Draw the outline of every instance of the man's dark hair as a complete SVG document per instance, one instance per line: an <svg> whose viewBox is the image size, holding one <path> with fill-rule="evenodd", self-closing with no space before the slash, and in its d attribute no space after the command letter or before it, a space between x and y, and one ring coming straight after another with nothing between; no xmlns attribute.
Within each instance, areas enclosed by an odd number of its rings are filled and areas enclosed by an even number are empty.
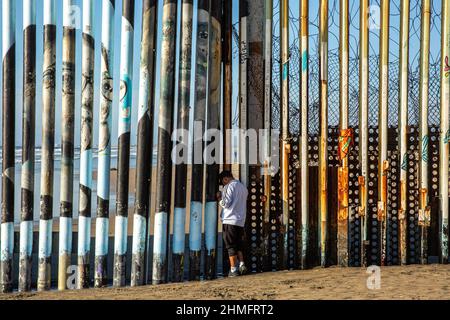
<svg viewBox="0 0 450 320"><path fill-rule="evenodd" d="M219 182L222 186L223 183L223 179L226 178L233 178L233 176L231 172L227 170L222 171L219 175Z"/></svg>

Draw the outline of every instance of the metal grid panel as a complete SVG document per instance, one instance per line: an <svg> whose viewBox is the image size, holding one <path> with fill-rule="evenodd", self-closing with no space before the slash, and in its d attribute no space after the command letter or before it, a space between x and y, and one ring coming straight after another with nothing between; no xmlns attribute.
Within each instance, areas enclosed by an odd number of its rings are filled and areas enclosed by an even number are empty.
<svg viewBox="0 0 450 320"><path fill-rule="evenodd" d="M264 247L263 234L263 223L262 219L264 212L264 205L260 197L264 194L264 192L262 180L254 174L251 173L249 181L247 208L246 236L248 253L248 264L250 272L262 272L263 270Z"/></svg>
<svg viewBox="0 0 450 320"><path fill-rule="evenodd" d="M410 132L408 136L408 143L407 158L408 162L407 185L408 209L407 210L407 231L408 255L408 263L414 264L419 262L420 254L419 246L420 244L420 233L418 223L418 211L419 205L418 200L419 196L418 179L418 136L419 132L417 127L410 127Z"/></svg>
<svg viewBox="0 0 450 320"><path fill-rule="evenodd" d="M358 178L360 170L359 162L358 133L358 129L356 129L354 134L355 140L354 147L348 155L349 159L349 234L349 266L360 266L361 264L360 252L361 244L361 234L360 230L361 220L358 213L359 199L359 189Z"/></svg>
<svg viewBox="0 0 450 320"><path fill-rule="evenodd" d="M398 133L396 128L390 128L389 133L390 139L389 143L388 158L390 170L388 172L388 192L387 215L387 250L386 265L395 265L399 263L399 234L398 211L400 188L399 164L398 137Z"/></svg>

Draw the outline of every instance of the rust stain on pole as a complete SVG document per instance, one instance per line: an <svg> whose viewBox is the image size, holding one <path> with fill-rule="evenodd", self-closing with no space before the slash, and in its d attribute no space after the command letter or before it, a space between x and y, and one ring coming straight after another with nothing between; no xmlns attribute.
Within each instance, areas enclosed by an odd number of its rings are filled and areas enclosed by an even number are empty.
<svg viewBox="0 0 450 320"><path fill-rule="evenodd" d="M367 255L369 244L368 234L369 216L367 212L368 199L367 197L368 181L367 177L368 173L368 98L369 70L368 61L369 39L369 30L368 26L369 12L369 0L360 0L360 7L360 76L360 89L359 129L359 148L360 176L358 177L359 193L359 204L358 213L361 220L361 226L360 230L362 239L360 252L362 265L367 265Z"/></svg>
<svg viewBox="0 0 450 320"><path fill-rule="evenodd" d="M348 180L349 176L348 167L348 154L352 145L353 135L352 130L348 128L348 123L349 87L348 85L349 77L349 5L348 0L340 0L340 42L339 46L340 68L340 122L339 151L340 166L338 170L338 236L337 234L338 265L343 266L348 266L348 218L349 214L348 201Z"/></svg>

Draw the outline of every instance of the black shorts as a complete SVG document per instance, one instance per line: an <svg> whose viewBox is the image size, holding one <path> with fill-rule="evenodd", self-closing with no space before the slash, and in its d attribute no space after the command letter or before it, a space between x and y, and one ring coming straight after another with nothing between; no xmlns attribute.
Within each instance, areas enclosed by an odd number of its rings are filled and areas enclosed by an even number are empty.
<svg viewBox="0 0 450 320"><path fill-rule="evenodd" d="M245 235L244 228L239 226L224 224L223 227L223 237L226 248L229 256L236 256L238 251L243 251L244 243L244 237Z"/></svg>

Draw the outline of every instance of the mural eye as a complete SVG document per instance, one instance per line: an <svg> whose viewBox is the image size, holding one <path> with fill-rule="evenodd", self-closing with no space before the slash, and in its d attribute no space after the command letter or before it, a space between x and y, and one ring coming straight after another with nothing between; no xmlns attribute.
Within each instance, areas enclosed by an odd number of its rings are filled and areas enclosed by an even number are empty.
<svg viewBox="0 0 450 320"><path fill-rule="evenodd" d="M109 101L112 101L113 99L113 80L111 79L104 79L103 83L102 84L102 93L103 97Z"/></svg>
<svg viewBox="0 0 450 320"><path fill-rule="evenodd" d="M202 31L199 33L199 37L202 39L207 39L208 37L208 32L204 31Z"/></svg>
<svg viewBox="0 0 450 320"><path fill-rule="evenodd" d="M43 82L45 87L47 88L53 86L54 86L55 73L55 69L54 66L53 66L46 69L43 74Z"/></svg>
<svg viewBox="0 0 450 320"><path fill-rule="evenodd" d="M127 93L127 83L125 81L121 81L120 84L120 101L122 101L125 97Z"/></svg>

